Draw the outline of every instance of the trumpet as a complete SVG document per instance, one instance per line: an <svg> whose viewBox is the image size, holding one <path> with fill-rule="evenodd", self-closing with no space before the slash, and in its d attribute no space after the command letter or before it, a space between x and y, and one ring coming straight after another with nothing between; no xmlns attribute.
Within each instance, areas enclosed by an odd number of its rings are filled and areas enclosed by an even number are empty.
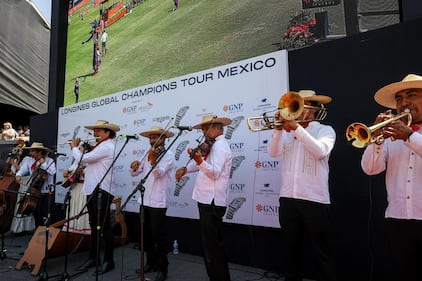
<svg viewBox="0 0 422 281"><path fill-rule="evenodd" d="M279 115L286 120L293 120L298 118L302 113L305 108L310 109L314 109L319 110L314 119L309 119L295 120L299 123L314 121L320 121L324 119L327 115L327 111L323 104L317 106L305 105L302 97L298 93L294 92L288 92L282 96L279 101L278 108ZM266 130L270 130L283 125L283 122L276 120L275 115L268 116L264 113L262 116L250 117L247 118L247 123L249 130L253 132L257 132Z"/></svg>
<svg viewBox="0 0 422 281"><path fill-rule="evenodd" d="M374 143L381 144L385 141L385 137L382 133L378 136L374 136L373 133L377 130L381 129L393 122L407 117L407 126L409 127L412 122L412 116L407 108L406 111L401 114L369 127L361 123L356 122L349 125L346 130L346 137L347 141L351 143L354 147L360 148L364 148L370 144L370 143Z"/></svg>
<svg viewBox="0 0 422 281"><path fill-rule="evenodd" d="M88 142L95 141L101 137L94 137L92 138L91 138L83 140L83 142ZM60 145L64 145L73 143L72 142L72 140L69 140L63 143L58 144Z"/></svg>

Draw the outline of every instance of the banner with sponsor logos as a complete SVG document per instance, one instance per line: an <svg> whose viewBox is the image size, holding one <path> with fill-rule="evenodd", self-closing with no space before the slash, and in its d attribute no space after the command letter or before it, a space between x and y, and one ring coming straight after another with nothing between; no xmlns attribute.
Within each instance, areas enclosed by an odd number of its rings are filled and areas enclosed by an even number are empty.
<svg viewBox="0 0 422 281"><path fill-rule="evenodd" d="M136 135L155 126L166 128L173 126L190 126L200 123L204 115L212 114L233 119L231 125L225 127L225 137L231 148L233 155L232 168L229 183L229 204L224 222L273 227L279 227L278 218L278 199L280 183L280 159L270 157L267 153L267 145L271 137L272 131L251 132L247 125L248 117L260 116L267 112L272 116L277 108L279 99L288 89L288 71L287 52L283 50L172 79L120 92L62 108L59 111L58 142L58 152L68 154L58 158L57 181L62 180L62 172L72 164L72 157L68 140L77 137L88 141L93 140L91 132L83 126L95 124L96 120L106 120L119 125L121 129L117 138L115 156L124 147L112 168L113 182L118 191L118 195L124 202L141 181L141 176L131 177L129 173L131 161L142 159L150 147L148 139L143 137L129 140L121 135ZM191 198L196 175L192 172L174 184L167 214L171 216L196 219L198 215L196 202ZM175 164L176 168L186 165L190 158L185 149L198 146L197 140L203 134L198 130L189 131L172 128L176 136L167 140L166 147L172 144L171 149L175 155ZM141 193L137 192L128 201L125 211L138 212L139 208L137 200ZM67 191L59 186L56 191L56 202L62 202Z"/></svg>

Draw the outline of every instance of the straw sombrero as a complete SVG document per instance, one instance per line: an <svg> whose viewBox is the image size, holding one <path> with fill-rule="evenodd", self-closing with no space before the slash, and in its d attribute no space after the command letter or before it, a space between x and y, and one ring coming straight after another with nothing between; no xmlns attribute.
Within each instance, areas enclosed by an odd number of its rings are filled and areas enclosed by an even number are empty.
<svg viewBox="0 0 422 281"><path fill-rule="evenodd" d="M202 117L202 122L192 127L192 128L197 129L201 129L202 126L208 124L221 124L224 126L231 124L231 119L223 117L218 117L215 115L206 115Z"/></svg>
<svg viewBox="0 0 422 281"><path fill-rule="evenodd" d="M165 138L169 138L175 135L174 134L174 133L167 130L166 132L162 127L158 126L153 126L149 131L145 131L140 133L141 136L145 137L149 137L152 135L161 135L167 137Z"/></svg>
<svg viewBox="0 0 422 281"><path fill-rule="evenodd" d="M50 149L49 148L44 146L43 143L37 142L33 142L30 147L25 147L22 149L34 149L43 150L50 151Z"/></svg>
<svg viewBox="0 0 422 281"><path fill-rule="evenodd" d="M402 81L393 83L383 87L376 92L374 96L375 101L379 104L386 107L394 109L396 108L396 94L402 90L411 89L422 89L422 76L414 74L408 74Z"/></svg>
<svg viewBox="0 0 422 281"><path fill-rule="evenodd" d="M332 98L328 96L324 95L316 95L316 92L312 90L301 90L297 93L305 100L310 101L314 101L320 104L326 104L330 102L331 102Z"/></svg>
<svg viewBox="0 0 422 281"><path fill-rule="evenodd" d="M108 129L112 131L116 132L120 130L120 127L117 125L104 120L97 120L95 124L96 125L93 125L83 126L87 129Z"/></svg>

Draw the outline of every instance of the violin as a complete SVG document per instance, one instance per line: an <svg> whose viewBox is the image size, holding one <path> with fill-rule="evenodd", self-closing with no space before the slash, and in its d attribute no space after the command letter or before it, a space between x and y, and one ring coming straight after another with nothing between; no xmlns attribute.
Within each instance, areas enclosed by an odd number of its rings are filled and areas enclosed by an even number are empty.
<svg viewBox="0 0 422 281"><path fill-rule="evenodd" d="M31 182L29 186L37 190L41 190L42 187L44 183L48 176L46 171L42 169L39 167L37 167L33 174Z"/></svg>
<svg viewBox="0 0 422 281"><path fill-rule="evenodd" d="M148 160L149 160L151 164L155 164L157 159L158 158L159 158L161 154L165 152L165 148L164 145L161 144L156 146L153 145L149 151L148 154Z"/></svg>
<svg viewBox="0 0 422 281"><path fill-rule="evenodd" d="M205 141L201 143L195 148L190 152L190 157L193 158L196 153L199 152L200 152L202 157L203 157L209 154L210 151L213 144L214 144L215 140L210 139L206 139Z"/></svg>

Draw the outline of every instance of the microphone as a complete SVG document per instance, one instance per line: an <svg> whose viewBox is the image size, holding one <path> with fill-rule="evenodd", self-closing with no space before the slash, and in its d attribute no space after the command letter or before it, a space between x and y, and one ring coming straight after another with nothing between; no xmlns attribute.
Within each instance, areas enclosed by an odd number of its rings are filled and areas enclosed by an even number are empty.
<svg viewBox="0 0 422 281"><path fill-rule="evenodd" d="M56 151L51 152L52 155L56 157L61 156L67 156L67 154L65 153L60 153Z"/></svg>
<svg viewBox="0 0 422 281"><path fill-rule="evenodd" d="M178 129L182 131L185 130L192 131L193 127L192 129L192 126L172 126L172 128L174 128Z"/></svg>
<svg viewBox="0 0 422 281"><path fill-rule="evenodd" d="M127 140L133 139L138 140L139 138L139 136L137 135L127 135L123 134L119 136L121 136L121 137L129 139Z"/></svg>

